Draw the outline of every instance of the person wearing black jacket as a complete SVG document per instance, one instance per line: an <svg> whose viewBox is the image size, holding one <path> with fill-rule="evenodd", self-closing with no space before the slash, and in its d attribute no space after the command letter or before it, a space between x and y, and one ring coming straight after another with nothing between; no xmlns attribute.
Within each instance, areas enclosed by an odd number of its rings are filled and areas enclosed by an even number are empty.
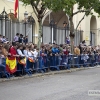
<svg viewBox="0 0 100 100"><path fill-rule="evenodd" d="M24 35L20 34L19 41L17 42L22 43L23 43L23 36Z"/></svg>

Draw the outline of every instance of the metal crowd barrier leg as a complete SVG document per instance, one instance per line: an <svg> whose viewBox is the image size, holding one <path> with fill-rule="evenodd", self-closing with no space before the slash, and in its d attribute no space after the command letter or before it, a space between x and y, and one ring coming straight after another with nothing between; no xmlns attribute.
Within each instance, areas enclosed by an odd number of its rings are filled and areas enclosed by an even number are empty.
<svg viewBox="0 0 100 100"><path fill-rule="evenodd" d="M32 73L30 69L30 68L29 64L30 66L28 59L27 59L25 68L24 69L26 73L30 76L32 75Z"/></svg>
<svg viewBox="0 0 100 100"><path fill-rule="evenodd" d="M56 64L56 60L58 59L54 56L50 56L50 70L59 70L57 71L61 70L59 68Z"/></svg>
<svg viewBox="0 0 100 100"><path fill-rule="evenodd" d="M44 73L45 71L44 67L43 69L44 63L43 62L43 58L41 56L39 57L38 58L39 67L37 68L38 72Z"/></svg>

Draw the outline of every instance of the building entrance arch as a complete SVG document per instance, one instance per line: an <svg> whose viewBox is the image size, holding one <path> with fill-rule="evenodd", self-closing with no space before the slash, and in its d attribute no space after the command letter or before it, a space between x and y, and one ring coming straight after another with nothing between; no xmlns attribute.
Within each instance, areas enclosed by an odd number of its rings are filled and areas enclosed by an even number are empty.
<svg viewBox="0 0 100 100"><path fill-rule="evenodd" d="M47 43L52 42L52 43L56 41L57 44L61 44L65 43L65 38L68 37L69 37L69 19L68 15L65 15L67 14L63 11L55 12L49 11L45 16L43 19L43 23L42 21L43 27L43 43Z"/></svg>
<svg viewBox="0 0 100 100"><path fill-rule="evenodd" d="M96 39L97 41L97 36L96 38L97 34L97 21L95 16L92 16L90 22L90 45L96 46L95 45L97 44Z"/></svg>

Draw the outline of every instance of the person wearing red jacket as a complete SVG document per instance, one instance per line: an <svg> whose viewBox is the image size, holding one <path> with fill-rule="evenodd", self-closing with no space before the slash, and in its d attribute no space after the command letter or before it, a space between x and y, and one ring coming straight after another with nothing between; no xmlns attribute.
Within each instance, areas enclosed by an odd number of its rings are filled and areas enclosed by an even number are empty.
<svg viewBox="0 0 100 100"><path fill-rule="evenodd" d="M69 53L66 47L64 47L63 51L65 55L69 55L67 54Z"/></svg>
<svg viewBox="0 0 100 100"><path fill-rule="evenodd" d="M6 70L11 74L15 73L17 69L16 57L20 56L18 54L17 56L16 47L16 43L14 42L12 42L12 46L9 48L9 52L7 53L9 53L7 58L6 59Z"/></svg>

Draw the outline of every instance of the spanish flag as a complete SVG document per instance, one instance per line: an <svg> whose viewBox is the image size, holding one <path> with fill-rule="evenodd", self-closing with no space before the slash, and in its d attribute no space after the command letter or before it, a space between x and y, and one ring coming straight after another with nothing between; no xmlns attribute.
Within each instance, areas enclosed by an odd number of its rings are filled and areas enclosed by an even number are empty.
<svg viewBox="0 0 100 100"><path fill-rule="evenodd" d="M16 65L17 67L16 59L12 60L11 60L7 58L6 59L6 68L7 72L9 72L11 74L15 73L17 69L17 68Z"/></svg>
<svg viewBox="0 0 100 100"><path fill-rule="evenodd" d="M29 56L28 60L31 62L36 62L31 58Z"/></svg>
<svg viewBox="0 0 100 100"><path fill-rule="evenodd" d="M15 18L17 18L18 11L19 1L20 0L15 0L15 4L14 8L15 12Z"/></svg>
<svg viewBox="0 0 100 100"><path fill-rule="evenodd" d="M22 58L24 59L18 59L18 63L24 65L25 67L26 63L26 58Z"/></svg>

